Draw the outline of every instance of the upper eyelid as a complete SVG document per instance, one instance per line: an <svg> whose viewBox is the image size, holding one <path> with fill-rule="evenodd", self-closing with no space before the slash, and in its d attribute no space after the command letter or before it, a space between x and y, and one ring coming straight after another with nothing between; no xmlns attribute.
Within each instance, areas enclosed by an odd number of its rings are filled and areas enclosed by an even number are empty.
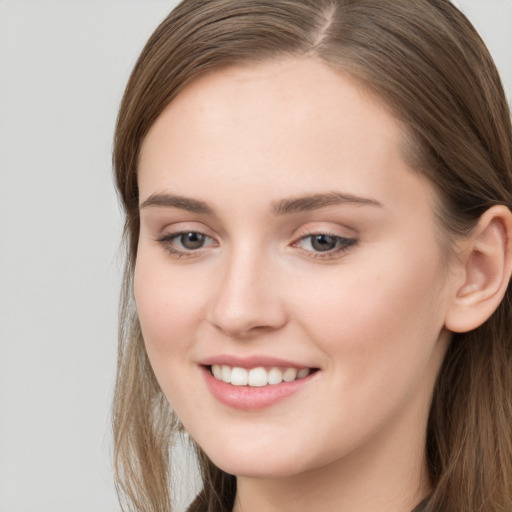
<svg viewBox="0 0 512 512"><path fill-rule="evenodd" d="M339 239L346 240L354 240L358 238L354 236L349 236L340 234L327 230L315 230L302 235L301 235L296 239L299 240L314 236L324 235Z"/></svg>
<svg viewBox="0 0 512 512"><path fill-rule="evenodd" d="M202 234L211 238L218 238L215 231L204 225L203 223L195 221L182 221L173 223L166 224L162 227L158 227L157 232L158 232L157 236L166 236L171 237L186 233L192 233L190 232L198 233Z"/></svg>
<svg viewBox="0 0 512 512"><path fill-rule="evenodd" d="M359 234L358 230L342 222L339 219L333 220L312 219L302 223L298 228L294 230L294 235L298 237L307 236L317 234L328 234L331 236L335 236L343 238L357 238Z"/></svg>
<svg viewBox="0 0 512 512"><path fill-rule="evenodd" d="M217 240L214 237L202 231L190 229L191 230L181 230L174 232L168 233L164 233L156 237L156 241L167 241L172 240L178 238L183 235L191 233L195 233L206 236L205 238L215 241Z"/></svg>
<svg viewBox="0 0 512 512"><path fill-rule="evenodd" d="M295 235L292 245L299 242L301 240L307 239L307 238L319 235L324 235L332 237L337 239L355 242L359 241L359 235L354 232L351 234L340 233L334 229L324 229L320 228L314 228L305 230L301 233L301 229Z"/></svg>
<svg viewBox="0 0 512 512"><path fill-rule="evenodd" d="M302 234L295 235L291 243L295 243L299 241L313 236L324 235L332 237L338 239L350 241L357 240L357 236L348 236L336 233L332 231L319 229L309 231ZM158 239L171 239L187 233L197 233L203 235L208 238L215 240L219 238L207 233L207 230L189 229L180 229L178 230L161 234L156 237Z"/></svg>
<svg viewBox="0 0 512 512"><path fill-rule="evenodd" d="M319 231L321 232L315 232L301 236L294 241L291 245L297 244L299 242L315 236L319 236L323 235L331 237L340 241L348 242L346 244L346 246L354 245L359 240L355 237L349 237L341 235L334 234L329 232L325 232Z"/></svg>

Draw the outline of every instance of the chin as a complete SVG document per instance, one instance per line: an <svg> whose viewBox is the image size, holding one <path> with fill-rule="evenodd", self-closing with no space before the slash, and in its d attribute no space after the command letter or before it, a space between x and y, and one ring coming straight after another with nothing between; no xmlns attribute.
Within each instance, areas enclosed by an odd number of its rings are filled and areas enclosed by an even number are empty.
<svg viewBox="0 0 512 512"><path fill-rule="evenodd" d="M204 450L212 462L224 472L241 477L263 479L271 479L293 477L330 462L329 461L311 460L304 457L304 447L290 450L276 448L277 442L271 450L259 449L254 446L245 448L237 448L233 447L228 450L222 449Z"/></svg>
<svg viewBox="0 0 512 512"><path fill-rule="evenodd" d="M259 457L258 458L246 460L213 460L214 464L225 472L240 477L259 479L274 479L292 477L302 472L298 462L294 462L286 460L273 461L269 462L265 457Z"/></svg>

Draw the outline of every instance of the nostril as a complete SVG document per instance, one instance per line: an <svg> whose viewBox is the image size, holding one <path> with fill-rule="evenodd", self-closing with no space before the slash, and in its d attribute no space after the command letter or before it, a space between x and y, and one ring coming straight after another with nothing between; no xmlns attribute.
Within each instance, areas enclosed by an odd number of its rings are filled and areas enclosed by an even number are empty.
<svg viewBox="0 0 512 512"><path fill-rule="evenodd" d="M219 286L218 294L213 298L208 315L208 321L219 330L231 337L240 339L266 333L279 328L286 324L287 318L280 291L276 289L275 281L262 278L255 270L251 271L250 261L244 260L242 268L238 265L234 265Z"/></svg>

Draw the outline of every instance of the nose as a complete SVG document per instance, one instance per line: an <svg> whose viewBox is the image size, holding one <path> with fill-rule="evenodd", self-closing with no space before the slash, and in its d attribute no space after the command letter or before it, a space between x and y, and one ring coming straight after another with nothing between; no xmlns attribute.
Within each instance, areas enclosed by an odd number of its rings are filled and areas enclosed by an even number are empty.
<svg viewBox="0 0 512 512"><path fill-rule="evenodd" d="M209 312L209 319L210 323L227 335L234 338L248 338L260 333L271 332L284 326L287 321L287 315L285 310L284 295L279 276L279 270L273 265L272 258L266 258L261 254L256 254L251 251L238 251L238 255L233 253L226 263L224 271L220 273L216 293Z"/></svg>

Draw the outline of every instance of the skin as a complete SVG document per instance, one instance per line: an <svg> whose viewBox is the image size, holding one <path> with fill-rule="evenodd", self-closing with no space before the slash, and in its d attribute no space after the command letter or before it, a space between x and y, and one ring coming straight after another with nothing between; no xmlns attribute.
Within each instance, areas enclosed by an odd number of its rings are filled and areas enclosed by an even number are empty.
<svg viewBox="0 0 512 512"><path fill-rule="evenodd" d="M189 433L219 467L238 477L237 512L266 511L408 512L430 492L424 453L426 424L433 387L450 338L444 324L461 278L456 259L446 264L434 212L436 197L433 186L404 162L402 127L389 110L340 73L313 59L293 59L214 70L193 82L160 115L144 141L139 166L141 228L135 274L136 303L149 358L163 391ZM207 389L200 361L218 355L278 357L320 370L298 392L271 406L258 410L238 410L220 403ZM356 195L362 202L341 202L309 210L276 214L275 207L285 199L331 193ZM149 204L155 195L170 194L207 203L211 211L190 211L179 206ZM333 251L317 252L307 236L325 233L339 239ZM178 234L184 231L206 234L204 245L196 250L182 247Z"/></svg>

